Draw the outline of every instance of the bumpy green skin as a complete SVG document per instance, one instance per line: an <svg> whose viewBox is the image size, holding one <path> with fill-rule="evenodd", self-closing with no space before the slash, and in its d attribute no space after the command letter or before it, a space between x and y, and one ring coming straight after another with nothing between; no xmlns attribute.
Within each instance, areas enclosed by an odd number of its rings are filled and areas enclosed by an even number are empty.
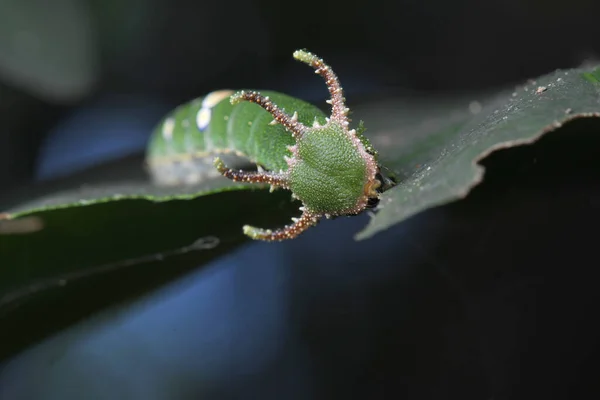
<svg viewBox="0 0 600 400"><path fill-rule="evenodd" d="M293 136L280 125L269 125L273 117L258 105L247 102L231 105L230 96L234 92L225 90L212 93L183 104L164 117L153 131L148 146L146 164L155 183L161 185L195 184L205 179L220 175L213 165L213 156L236 155L242 159L229 159L228 164L238 163L242 166L249 163L256 164L268 170L286 170L288 166L283 157L289 153L285 146L294 144ZM315 119L322 124L327 116L318 108L304 101L276 92L262 91L286 110L297 111L299 121L311 125ZM220 100L211 107L206 107L209 117L208 123L204 128L198 124L198 115L203 107L203 101L210 96ZM170 125L173 129L167 134Z"/></svg>
<svg viewBox="0 0 600 400"><path fill-rule="evenodd" d="M333 215L346 214L351 214L356 206L356 201L364 194L365 177L367 173L365 162L354 146L353 142L344 132L341 126L332 122L328 127L308 130L297 143L298 153L298 160L291 165L289 175L290 189L304 204L306 208L316 213Z"/></svg>

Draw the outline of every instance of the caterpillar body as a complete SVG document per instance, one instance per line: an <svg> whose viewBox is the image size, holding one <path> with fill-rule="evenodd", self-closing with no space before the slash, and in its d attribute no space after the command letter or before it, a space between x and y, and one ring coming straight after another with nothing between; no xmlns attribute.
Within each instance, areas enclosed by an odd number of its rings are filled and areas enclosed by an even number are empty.
<svg viewBox="0 0 600 400"><path fill-rule="evenodd" d="M294 145L294 139L281 124L273 125L269 123L274 119L269 113L256 104L245 102L233 106L230 102L230 96L235 92L230 90L219 90L181 105L163 119L155 129L151 137L148 149L147 164L153 181L159 185L196 184L207 178L221 175L213 165L213 156L220 156L228 165L239 168L251 163L269 170L286 170L288 166L283 157L289 153L285 146ZM285 110L292 110L297 113L299 122L312 125L315 120L324 125L327 116L318 108L304 101L283 94L270 91L261 92Z"/></svg>
<svg viewBox="0 0 600 400"><path fill-rule="evenodd" d="M324 217L329 218L345 215L356 215L379 204L379 194L395 185L394 177L384 175L377 159L377 152L363 134L362 122L356 129L350 129L347 109L338 79L331 68L315 55L303 50L294 52L295 58L313 67L325 80L330 93L331 115L327 116L318 108L304 101L273 91L243 91L219 90L180 106L163 118L154 131L149 142L146 161L154 183L161 185L194 184L212 176L221 175L234 181L269 184L272 190L280 188L291 190L293 199L299 199L303 204L301 217L292 219L293 223L277 230L263 229L245 225L242 232L254 239L276 241L294 238ZM256 165L257 171L237 169L250 164Z"/></svg>

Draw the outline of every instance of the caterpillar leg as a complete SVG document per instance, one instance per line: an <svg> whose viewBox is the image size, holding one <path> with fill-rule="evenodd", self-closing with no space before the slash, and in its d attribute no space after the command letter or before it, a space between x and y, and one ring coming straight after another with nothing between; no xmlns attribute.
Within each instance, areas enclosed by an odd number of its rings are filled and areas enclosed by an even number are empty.
<svg viewBox="0 0 600 400"><path fill-rule="evenodd" d="M307 128L301 123L297 121L297 113L290 117L281 110L274 103L270 101L269 97L266 97L255 91L240 91L231 96L231 104L235 105L240 102L245 100L259 105L271 114L274 118L274 122L280 123L291 133L296 140L301 137Z"/></svg>
<svg viewBox="0 0 600 400"><path fill-rule="evenodd" d="M289 190L289 186L287 176L283 174L264 171L260 172L238 170L234 170L226 167L222 160L220 158L216 157L214 161L214 165L219 172L220 173L227 178L237 182L256 183L266 183L271 185L271 191L279 187Z"/></svg>
<svg viewBox="0 0 600 400"><path fill-rule="evenodd" d="M310 227L316 225L319 219L319 216L310 212L311 211L304 210L300 218L292 218L294 223L277 230L263 229L258 228L246 225L242 228L244 233L251 238L266 241L280 241L288 239L293 239Z"/></svg>
<svg viewBox="0 0 600 400"><path fill-rule="evenodd" d="M325 81L331 97L327 102L332 105L332 110L331 119L341 124L342 126L347 127L349 123L347 116L349 110L346 106L342 88L338 78L329 65L326 64L322 59L311 53L303 50L298 50L293 53L294 58L311 66L315 69L315 73L319 74Z"/></svg>

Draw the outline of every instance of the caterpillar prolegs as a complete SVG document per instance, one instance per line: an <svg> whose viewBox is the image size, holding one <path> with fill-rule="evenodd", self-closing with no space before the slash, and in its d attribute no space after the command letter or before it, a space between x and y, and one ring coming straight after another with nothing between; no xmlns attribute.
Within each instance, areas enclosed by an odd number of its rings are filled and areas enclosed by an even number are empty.
<svg viewBox="0 0 600 400"><path fill-rule="evenodd" d="M293 219L293 223L277 230L263 229L247 226L243 226L244 233L254 239L275 241L294 238L324 217L329 218L345 215L356 215L377 205L380 193L394 185L394 179L383 175L377 160L377 152L363 134L362 123L355 130L349 127L348 111L339 80L331 68L315 55L303 50L294 52L294 58L311 66L325 81L331 97L327 102L332 106L329 117L318 108L304 101L273 91L216 91L178 107L161 121L153 133L148 149L147 162L153 180L159 185L192 184L219 174L234 181L270 184L272 190L279 188L290 190L293 198L298 199L303 203L301 216ZM240 170L240 160L256 164L257 171Z"/></svg>

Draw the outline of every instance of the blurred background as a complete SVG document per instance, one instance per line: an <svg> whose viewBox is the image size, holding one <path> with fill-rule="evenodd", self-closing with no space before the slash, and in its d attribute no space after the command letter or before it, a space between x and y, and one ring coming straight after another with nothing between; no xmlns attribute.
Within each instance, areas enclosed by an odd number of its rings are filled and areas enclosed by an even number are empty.
<svg viewBox="0 0 600 400"><path fill-rule="evenodd" d="M510 210L489 216L489 205L500 201L493 179L463 204L425 212L368 241L354 243L351 236L367 222L369 216L329 221L292 242L275 245L254 242L130 305L105 312L60 333L0 364L0 399L377 399L381 398L430 399L577 398L592 389L590 359L598 355L598 340L587 314L597 303L588 270L577 270L594 253L580 239L548 236L548 214L565 224L561 229L582 232L595 221L585 209L561 219L542 186L529 190L547 171L542 163L526 178L510 181ZM311 4L261 0L198 1L170 0L0 0L0 197L29 186L68 176L76 171L143 153L149 134L162 115L179 104L216 89L249 87L280 91L319 104L327 97L322 81L292 57L293 50L304 47L324 58L341 78L350 106L385 97L426 98L456 96L508 87L559 68L575 67L597 56L600 3L590 0L427 1L359 2L328 0ZM588 204L598 207L598 193L585 182L559 191L558 172L552 184L563 209L574 198L596 199ZM565 283L566 265L582 279ZM577 294L557 301L557 287ZM477 248L466 255L465 244L477 238ZM579 261L564 259L572 244ZM509 237L513 258L503 255ZM523 232L523 221L536 228Z"/></svg>

